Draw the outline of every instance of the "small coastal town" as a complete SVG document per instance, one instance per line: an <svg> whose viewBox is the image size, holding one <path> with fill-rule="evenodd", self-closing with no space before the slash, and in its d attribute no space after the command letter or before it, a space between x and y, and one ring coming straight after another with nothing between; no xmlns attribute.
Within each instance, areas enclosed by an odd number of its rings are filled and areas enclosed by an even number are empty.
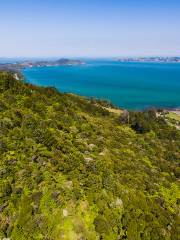
<svg viewBox="0 0 180 240"><path fill-rule="evenodd" d="M117 60L120 62L149 62L164 63L180 63L180 57L127 57L123 58L118 58Z"/></svg>

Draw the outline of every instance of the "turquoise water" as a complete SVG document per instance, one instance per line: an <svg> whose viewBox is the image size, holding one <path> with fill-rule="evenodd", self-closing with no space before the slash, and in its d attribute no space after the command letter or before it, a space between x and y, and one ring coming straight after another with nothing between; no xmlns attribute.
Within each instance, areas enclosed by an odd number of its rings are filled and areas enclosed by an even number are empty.
<svg viewBox="0 0 180 240"><path fill-rule="evenodd" d="M23 70L27 82L43 86L53 86L62 92L69 92L85 96L101 98L109 100L117 106L129 109L143 109L148 107L179 108L180 106L180 64L178 63L122 63L115 61L100 60L92 61L87 61L87 64L80 66L70 66L31 68Z"/></svg>

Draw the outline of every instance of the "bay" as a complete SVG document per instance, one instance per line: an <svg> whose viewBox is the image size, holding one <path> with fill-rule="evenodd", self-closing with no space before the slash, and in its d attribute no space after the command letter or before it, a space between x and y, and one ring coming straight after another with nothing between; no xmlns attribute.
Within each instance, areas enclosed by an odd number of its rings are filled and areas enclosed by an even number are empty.
<svg viewBox="0 0 180 240"><path fill-rule="evenodd" d="M120 107L128 109L137 109L141 110L150 107L173 108L180 108L180 63L124 63L113 60L85 60L86 64L82 65L72 66L44 67L36 67L24 69L23 73L27 82L42 86L52 86L57 88L61 92L73 93L88 97L94 97L111 101L114 104Z"/></svg>

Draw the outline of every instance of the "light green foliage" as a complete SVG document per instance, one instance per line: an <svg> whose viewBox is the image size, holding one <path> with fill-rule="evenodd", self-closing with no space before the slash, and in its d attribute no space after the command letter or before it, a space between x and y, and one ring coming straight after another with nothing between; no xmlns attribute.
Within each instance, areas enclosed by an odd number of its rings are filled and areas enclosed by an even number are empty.
<svg viewBox="0 0 180 240"><path fill-rule="evenodd" d="M110 105L102 101L90 100L71 94L61 94L56 89L38 87L15 80L11 74L5 73L0 73L0 238L9 237L13 240L113 240L121 239L136 240L140 239L149 240L159 239L164 240L178 240L178 233L177 229L179 196L178 179L180 172L178 167L179 159L180 136L177 128L167 123L163 117L156 117L154 111L126 113L121 120L118 114L109 112L106 108Z"/></svg>
<svg viewBox="0 0 180 240"><path fill-rule="evenodd" d="M180 114L179 114L175 112L171 112L165 116L168 118L170 118L175 120L180 121Z"/></svg>
<svg viewBox="0 0 180 240"><path fill-rule="evenodd" d="M168 209L173 213L177 212L176 211L176 207L177 199L180 198L180 190L178 185L174 183L172 183L170 187L167 188L162 186L161 185L160 189L165 201L165 205L166 204Z"/></svg>

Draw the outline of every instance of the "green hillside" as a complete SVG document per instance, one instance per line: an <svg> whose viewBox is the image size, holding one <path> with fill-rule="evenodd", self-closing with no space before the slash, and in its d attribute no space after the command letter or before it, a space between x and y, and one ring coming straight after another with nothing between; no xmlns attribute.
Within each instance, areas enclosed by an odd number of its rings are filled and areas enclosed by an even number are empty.
<svg viewBox="0 0 180 240"><path fill-rule="evenodd" d="M125 112L120 115L111 111L94 100L90 100L71 94L63 94L52 88L38 87L18 81L11 74L0 72L0 239L8 237L14 240L116 240L124 239L133 240L143 239L148 240L178 240L178 208L180 192L178 186L178 179L180 172L179 164L180 134L175 124L170 124L161 116L156 114L155 109L144 112Z"/></svg>

